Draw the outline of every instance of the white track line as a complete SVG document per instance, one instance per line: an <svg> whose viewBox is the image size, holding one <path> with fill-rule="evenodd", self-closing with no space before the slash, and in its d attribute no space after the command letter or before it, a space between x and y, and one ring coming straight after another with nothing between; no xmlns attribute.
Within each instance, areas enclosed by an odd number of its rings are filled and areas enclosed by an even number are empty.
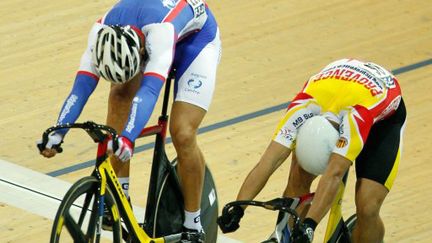
<svg viewBox="0 0 432 243"><path fill-rule="evenodd" d="M0 201L4 203L24 210L53 220L58 207L60 203L59 199L63 198L67 190L70 188L71 184L60 179L43 174L0 159ZM229 238L223 235L218 235L218 243L241 243L239 241ZM141 208L134 205L134 212L138 219L142 219L144 216L144 208Z"/></svg>

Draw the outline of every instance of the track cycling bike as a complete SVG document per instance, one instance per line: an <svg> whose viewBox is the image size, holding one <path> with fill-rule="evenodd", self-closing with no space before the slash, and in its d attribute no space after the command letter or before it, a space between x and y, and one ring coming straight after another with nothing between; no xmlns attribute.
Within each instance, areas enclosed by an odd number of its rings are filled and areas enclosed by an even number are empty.
<svg viewBox="0 0 432 243"><path fill-rule="evenodd" d="M306 206L310 206L314 197L314 193L310 193L299 197L289 198L285 197L281 198L277 198L267 201L241 200L231 202L225 205L223 209L223 214L225 214L235 206L250 206L261 207L270 210L279 211L278 217L276 223L275 229L269 237L260 243L293 243L292 233L300 224L301 220L296 210L300 205ZM342 200L348 176L348 172L346 172L339 186L337 194L332 204L324 238L325 243L351 243L351 233L356 223L357 219L356 213L352 215L346 220L344 220L342 214Z"/></svg>
<svg viewBox="0 0 432 243"><path fill-rule="evenodd" d="M118 138L115 130L107 126L97 124L91 121L80 123L56 125L47 129L43 134L42 143L37 146L42 151L45 147L50 133L60 129L84 129L98 146L95 167L91 175L80 179L73 184L62 200L55 217L50 238L50 243L65 242L102 242L107 238L109 242L131 242L150 243L179 242L182 236L182 227L184 219L184 211L183 198L176 170L177 160L169 161L165 151L165 144L168 120L167 112L171 82L175 72L171 72L166 81L161 114L156 125L144 128L139 137L155 135L154 150L144 219L143 223L139 223L133 212L132 207L122 190L110 162L110 158L107 152L107 143L112 138ZM206 242L212 243L216 242L217 234L218 199L215 186L211 172L206 165L201 205L201 222L206 233ZM110 230L105 232L102 227L104 214L112 219ZM62 152L62 147L54 147L58 152Z"/></svg>

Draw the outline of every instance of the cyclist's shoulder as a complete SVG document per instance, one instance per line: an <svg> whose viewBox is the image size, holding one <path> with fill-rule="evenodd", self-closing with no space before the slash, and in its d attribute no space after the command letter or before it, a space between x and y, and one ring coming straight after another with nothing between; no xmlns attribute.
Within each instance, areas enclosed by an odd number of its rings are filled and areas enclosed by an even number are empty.
<svg viewBox="0 0 432 243"><path fill-rule="evenodd" d="M107 24L117 24L124 25L126 24L135 25L141 28L147 24L158 23L162 22L167 14L172 11L173 5L169 4L165 4L165 1L159 0L121 0L114 5L111 9L109 9L104 18L104 22Z"/></svg>

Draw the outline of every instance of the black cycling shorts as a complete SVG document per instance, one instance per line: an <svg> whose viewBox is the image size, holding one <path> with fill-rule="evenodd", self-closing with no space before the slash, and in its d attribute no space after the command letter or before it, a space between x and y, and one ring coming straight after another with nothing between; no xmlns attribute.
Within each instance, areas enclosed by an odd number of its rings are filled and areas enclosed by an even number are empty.
<svg viewBox="0 0 432 243"><path fill-rule="evenodd" d="M377 182L385 186L389 190L391 189L398 170L402 147L402 137L406 119L406 110L403 99L402 99L398 108L393 115L376 123L372 126L365 144L355 163L356 169L356 174L357 178L366 178Z"/></svg>

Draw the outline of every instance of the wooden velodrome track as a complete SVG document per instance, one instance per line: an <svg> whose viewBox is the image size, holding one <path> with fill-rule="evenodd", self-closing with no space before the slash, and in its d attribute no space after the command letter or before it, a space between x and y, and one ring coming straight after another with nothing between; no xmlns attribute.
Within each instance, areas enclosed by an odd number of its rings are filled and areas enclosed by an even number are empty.
<svg viewBox="0 0 432 243"><path fill-rule="evenodd" d="M324 1L208 0L219 22L223 44L223 55L218 74L218 81L213 103L202 126L221 125L199 136L199 142L215 178L221 206L234 199L244 178L257 161L268 143L274 128L284 112L280 105L289 101L309 76L331 61L343 57L351 57L374 61L396 72L400 80L408 112L408 123L405 131L404 152L397 179L382 209L382 216L386 226L385 242L428 242L432 239L431 182L432 164L429 160L432 113L431 82L428 75L432 75L432 15L432 1L417 0L409 1L392 0L382 1L361 0L357 1L329 0ZM73 132L67 136L64 146L64 153L48 161L38 155L35 145L43 130L54 123L63 101L70 90L81 54L86 45L88 31L94 21L104 13L115 1L104 0L96 1L73 0L49 1L1 0L0 5L0 99L0 159L40 173L54 175L63 181L72 182L90 173L91 168L77 169L73 166L94 159L95 147L83 132ZM0 242L47 242L52 222L48 216L42 216L8 201L5 195L12 195L18 202L23 192L10 184L4 177L18 172L2 166L0 173ZM276 214L259 209L248 209L239 230L227 237L245 242L258 242L266 238L273 228ZM132 166L131 193L134 204L144 207L145 203L147 176L149 172L151 151L136 153ZM103 123L105 119L108 82L101 81L79 120L92 120ZM271 179L258 199L265 200L280 196L286 183L290 163L285 163ZM351 173L344 201L344 212L346 216L354 212L353 191L355 176ZM317 242L322 238L323 228L318 227ZM152 141L145 139L136 143L139 147ZM153 123L160 110L158 105L152 117ZM174 156L172 145L167 144L169 155ZM235 119L225 127L221 122ZM253 114L246 120L245 114Z"/></svg>

